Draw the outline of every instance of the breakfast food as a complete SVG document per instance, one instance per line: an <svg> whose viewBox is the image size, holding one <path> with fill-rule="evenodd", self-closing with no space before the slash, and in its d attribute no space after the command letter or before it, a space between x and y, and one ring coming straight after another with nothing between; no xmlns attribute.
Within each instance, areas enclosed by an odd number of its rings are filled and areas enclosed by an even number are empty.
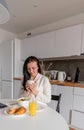
<svg viewBox="0 0 84 130"><path fill-rule="evenodd" d="M24 114L26 111L27 110L23 107L21 107L17 109L14 114L17 115Z"/></svg>
<svg viewBox="0 0 84 130"><path fill-rule="evenodd" d="M11 108L6 112L9 114L14 114L17 109L18 108Z"/></svg>
<svg viewBox="0 0 84 130"><path fill-rule="evenodd" d="M18 99L18 101L28 101L30 99L26 98L22 98Z"/></svg>
<svg viewBox="0 0 84 130"><path fill-rule="evenodd" d="M25 99L18 99L18 101L25 101Z"/></svg>
<svg viewBox="0 0 84 130"><path fill-rule="evenodd" d="M21 107L17 108L11 108L6 112L9 114L13 114L18 115L23 114L27 111L26 110L24 107Z"/></svg>

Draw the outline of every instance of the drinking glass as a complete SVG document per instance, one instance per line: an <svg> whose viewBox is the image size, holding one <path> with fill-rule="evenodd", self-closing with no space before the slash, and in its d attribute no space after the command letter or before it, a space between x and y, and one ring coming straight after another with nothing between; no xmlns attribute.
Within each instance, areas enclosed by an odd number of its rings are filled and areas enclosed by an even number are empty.
<svg viewBox="0 0 84 130"><path fill-rule="evenodd" d="M30 102L29 103L29 115L34 116L36 113L36 102L34 101Z"/></svg>

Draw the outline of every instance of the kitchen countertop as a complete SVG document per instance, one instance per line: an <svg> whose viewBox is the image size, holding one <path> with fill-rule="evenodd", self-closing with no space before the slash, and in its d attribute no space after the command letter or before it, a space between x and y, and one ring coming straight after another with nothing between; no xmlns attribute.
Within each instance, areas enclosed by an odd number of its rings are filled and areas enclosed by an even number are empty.
<svg viewBox="0 0 84 130"><path fill-rule="evenodd" d="M65 81L64 82L60 82L57 80L50 80L50 82L52 85L56 85L54 84L59 85L66 86L75 87L79 87L84 88L84 83L77 83Z"/></svg>
<svg viewBox="0 0 84 130"><path fill-rule="evenodd" d="M64 86L77 87L84 88L84 83L80 82L81 83L68 82L69 81L60 82L57 80L50 80L50 83L53 85L59 85ZM21 78L19 77L15 77L12 79L17 80L21 80Z"/></svg>

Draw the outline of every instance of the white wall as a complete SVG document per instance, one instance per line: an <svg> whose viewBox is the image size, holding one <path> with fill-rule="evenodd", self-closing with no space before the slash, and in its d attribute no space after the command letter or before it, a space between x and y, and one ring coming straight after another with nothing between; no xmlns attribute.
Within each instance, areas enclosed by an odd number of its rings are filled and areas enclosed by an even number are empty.
<svg viewBox="0 0 84 130"><path fill-rule="evenodd" d="M16 36L16 35L7 31L0 29L0 43L1 43L8 40L14 39Z"/></svg>

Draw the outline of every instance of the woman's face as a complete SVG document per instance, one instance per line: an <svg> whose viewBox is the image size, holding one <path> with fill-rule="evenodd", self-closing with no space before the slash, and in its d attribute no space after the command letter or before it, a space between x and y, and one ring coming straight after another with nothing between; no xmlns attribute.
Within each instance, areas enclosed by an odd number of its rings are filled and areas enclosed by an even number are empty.
<svg viewBox="0 0 84 130"><path fill-rule="evenodd" d="M36 61L34 61L27 64L27 69L29 73L32 78L35 78L38 72L38 66Z"/></svg>

